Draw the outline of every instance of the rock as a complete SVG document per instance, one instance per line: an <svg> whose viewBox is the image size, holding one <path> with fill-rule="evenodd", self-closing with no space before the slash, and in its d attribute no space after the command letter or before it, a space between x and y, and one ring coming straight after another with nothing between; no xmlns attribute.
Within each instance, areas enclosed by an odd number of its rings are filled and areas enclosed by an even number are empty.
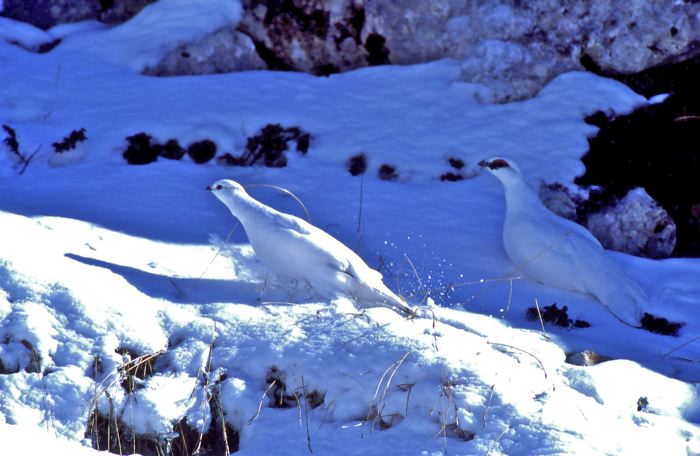
<svg viewBox="0 0 700 456"><path fill-rule="evenodd" d="M503 102L531 97L556 75L572 70L590 69L605 74L628 74L659 65L693 58L700 54L700 1L657 2L631 0L623 4L610 0L583 0L523 2L508 0L469 2L456 0L242 0L243 16L236 29L249 37L245 39L230 29L222 29L211 36L182 46L149 70L149 74L200 74L263 68L301 71L324 75L371 65L419 63L442 58L452 58L462 61L461 80L482 83L491 89L491 101ZM4 15L45 28L61 23L92 18L111 23L123 21L140 10L150 0L4 0Z"/></svg>
<svg viewBox="0 0 700 456"><path fill-rule="evenodd" d="M153 0L3 0L3 6L2 15L19 21L26 22L45 30L62 23L70 23L85 20L97 20L109 23L121 23L132 17Z"/></svg>
<svg viewBox="0 0 700 456"><path fill-rule="evenodd" d="M540 199L549 210L560 216L574 221L578 221L578 206L581 204L582 198L575 194L565 186L559 183L547 184L541 183L538 193Z"/></svg>
<svg viewBox="0 0 700 456"><path fill-rule="evenodd" d="M605 356L600 355L597 353L590 350L585 350L581 352L571 353L567 354L566 359L566 363L578 366L592 366L612 359L612 358Z"/></svg>
<svg viewBox="0 0 700 456"><path fill-rule="evenodd" d="M365 15L361 0L290 0L273 2L256 0L243 0L244 15L238 29L250 36L256 47L260 56L267 64L270 69L304 71L324 75L367 65L367 53L363 46L361 36Z"/></svg>
<svg viewBox="0 0 700 456"><path fill-rule="evenodd" d="M100 11L100 2L93 0L2 0L3 8L2 15L10 18L16 20L29 23L39 28L46 30L58 24L98 18Z"/></svg>
<svg viewBox="0 0 700 456"><path fill-rule="evenodd" d="M98 20L105 23L114 24L122 23L135 15L144 7L150 3L153 3L153 0L99 0L101 7L100 14Z"/></svg>
<svg viewBox="0 0 700 456"><path fill-rule="evenodd" d="M253 44L249 37L235 30L234 26L228 26L220 29L214 33L193 42L181 45L169 53L159 62L155 66L147 68L143 73L158 76L173 75L190 75L220 73L247 70L257 70L266 68L265 62L259 57Z"/></svg>
<svg viewBox="0 0 700 456"><path fill-rule="evenodd" d="M699 51L694 44L700 37L700 4L679 2L672 6L639 0L628 2L621 9L616 2L579 0L564 3L552 0L533 2L484 2L470 6L464 2L450 1L404 0L400 1L366 0L365 5L366 24L363 37L372 31L385 37L392 63L415 63L442 57L456 58L463 61L462 80L485 83L492 89L495 101L506 101L532 96L548 81L562 72L582 68L580 58L585 55L605 71L634 72L683 56L697 55Z"/></svg>
<svg viewBox="0 0 700 456"><path fill-rule="evenodd" d="M592 32L583 43L582 52L589 56L604 70L625 73L636 72L690 53L697 55L693 48L698 39L698 32L700 25L700 6L695 2L676 2L663 4L641 0L622 3L608 3L590 2L590 11L600 19L605 20L599 28L592 27ZM614 14L609 8L615 8Z"/></svg>
<svg viewBox="0 0 700 456"><path fill-rule="evenodd" d="M503 102L532 96L547 82L562 72L583 69L582 59L610 72L632 72L675 59L697 55L700 51L694 43L700 40L700 5L696 2L679 2L671 6L638 0L628 2L621 9L616 2L591 0L523 2L494 1L471 5L457 0L292 0L273 2L246 0L244 4L245 13L239 29L252 37L261 56L271 68L306 71L323 74L379 63L411 64L448 57L463 61L461 78L466 81L483 83L491 88L493 100Z"/></svg>
<svg viewBox="0 0 700 456"><path fill-rule="evenodd" d="M545 206L558 215L584 225L601 243L607 249L624 252L633 255L651 258L666 258L671 256L676 244L676 224L666 211L641 187L630 190L623 198L612 198L604 191L599 189L589 192L579 188L571 190L560 183L540 185L539 196Z"/></svg>
<svg viewBox="0 0 700 456"><path fill-rule="evenodd" d="M673 256L700 256L700 225L697 214L697 208L700 201L700 187L697 183L697 177L700 173L700 159L697 142L700 123L700 92L697 88L697 82L700 75L700 58L695 58L695 66L679 65L674 71L670 65L662 72L658 69L653 76L647 72L638 81L639 87L660 87L670 89L675 92L662 101L645 105L626 115L611 116L598 112L585 120L599 128L598 134L589 138L589 151L582 159L587 171L575 181L578 185L600 187L604 191L594 199L605 205L610 201L620 199L632 189L642 187L672 217L677 229L677 238ZM673 76L669 79L659 79L663 75Z"/></svg>
<svg viewBox="0 0 700 456"><path fill-rule="evenodd" d="M600 212L589 215L586 222L586 226L600 241L605 248L651 258L666 258L672 255L676 242L676 225L667 212L654 201L643 188L639 187L632 190L623 198L614 205L605 209Z"/></svg>

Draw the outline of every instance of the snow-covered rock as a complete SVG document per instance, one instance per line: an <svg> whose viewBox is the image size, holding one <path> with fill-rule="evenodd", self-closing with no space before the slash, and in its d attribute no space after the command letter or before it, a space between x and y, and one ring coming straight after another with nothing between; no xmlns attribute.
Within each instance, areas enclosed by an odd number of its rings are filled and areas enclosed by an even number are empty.
<svg viewBox="0 0 700 456"><path fill-rule="evenodd" d="M241 17L240 3L226 0L212 0L202 3L195 3L188 0L161 0L147 6L137 15L125 23L103 30L90 30L71 33L64 37L60 47L65 52L75 51L88 53L119 64L127 62L134 71L144 72L150 68L157 68L159 63L182 45L188 43L198 43L225 27L235 25ZM140 59L132 59L135 49L139 49Z"/></svg>
<svg viewBox="0 0 700 456"><path fill-rule="evenodd" d="M238 28L251 37L258 45L260 54L272 69L291 69L322 74L327 74L367 65L366 53L361 35L365 18L365 9L362 1L352 0L307 0L292 2L260 2L253 0L244 0L243 4L245 12Z"/></svg>
<svg viewBox="0 0 700 456"><path fill-rule="evenodd" d="M611 72L635 72L674 58L697 53L693 45L700 37L699 17L700 5L692 3L677 3L671 6L641 1L627 2L622 9L614 2L573 1L563 5L558 1L524 2L489 1L472 4L450 0L379 0L295 1L292 7L265 6L255 0L243 1L245 11L240 28L265 48L267 62L279 67L319 73L344 70L374 63L417 63L447 57L463 61L462 78L467 81L485 83L494 90L494 98L503 101L531 96L556 75L569 70L582 68L580 60L585 54L604 70Z"/></svg>
<svg viewBox="0 0 700 456"><path fill-rule="evenodd" d="M130 18L136 14L145 6L154 1L151 0L113 0L109 1L101 1L102 8L98 19L102 22L111 23L120 23Z"/></svg>
<svg viewBox="0 0 700 456"><path fill-rule="evenodd" d="M666 258L670 256L675 246L676 240L676 225L667 212L654 201L643 188L639 187L632 190L614 205L587 217L586 226L600 241L607 248L649 258Z"/></svg>
<svg viewBox="0 0 700 456"><path fill-rule="evenodd" d="M564 4L554 0L535 2L515 2L496 0L471 4L454 0L301 0L291 2L267 2L243 0L241 22L203 36L191 37L146 71L158 75L215 73L266 68L328 74L370 65L389 63L404 64L419 63L448 57L463 61L461 79L490 85L493 100L502 101L531 97L557 75L572 70L590 66L609 73L637 72L652 66L697 55L696 43L700 38L700 4L693 2L658 3L636 0L621 5L612 1L575 0ZM3 15L46 29L61 23L90 19L113 23L128 19L146 4L146 0L124 0L112 2L49 0L6 0Z"/></svg>
<svg viewBox="0 0 700 456"><path fill-rule="evenodd" d="M3 15L17 20L30 23L42 29L47 29L55 25L62 23L75 22L83 20L94 19L99 16L100 8L100 3L92 0L3 0Z"/></svg>
<svg viewBox="0 0 700 456"><path fill-rule="evenodd" d="M48 29L59 24L75 22L85 20L98 20L109 23L123 22L131 17L152 1L150 0L118 0L106 1L84 0L5 0L0 4L4 7L1 11L3 15L19 21L26 22L42 29Z"/></svg>
<svg viewBox="0 0 700 456"><path fill-rule="evenodd" d="M221 73L246 70L257 70L266 68L266 64L259 56L251 39L246 35L236 30L235 26L229 25L194 41L184 43L168 53L156 64L147 68L144 73L158 76L169 75L188 75Z"/></svg>
<svg viewBox="0 0 700 456"><path fill-rule="evenodd" d="M666 258L672 255L676 242L676 224L667 212L641 187L630 190L623 198L592 212L585 207L590 194L581 188L571 188L556 184L542 184L539 189L539 198L547 208L558 215L577 222L587 227L606 249L615 250L633 255L651 258Z"/></svg>
<svg viewBox="0 0 700 456"><path fill-rule="evenodd" d="M492 1L469 5L463 2L408 0L389 2L378 0L367 0L365 7L367 20L363 34L378 33L385 37L391 63L414 63L440 57L452 57L463 61L463 78L468 81L485 83L494 87L496 98L503 101L531 96L547 81L561 72L581 67L579 61L583 55L588 55L604 70L615 72L635 72L663 62L672 57L693 52L693 42L698 40L700 5L680 2L671 6L642 1L627 2L622 9L612 1L599 2L579 0L563 4L557 1L523 2Z"/></svg>
<svg viewBox="0 0 700 456"><path fill-rule="evenodd" d="M12 20L4 17L0 17L0 39L10 42L27 49L38 49L40 46L53 40L53 37L48 33L29 24Z"/></svg>
<svg viewBox="0 0 700 456"><path fill-rule="evenodd" d="M538 192L538 197L549 210L562 217L572 220L577 220L578 216L578 207L581 202L581 198L573 193L571 189L559 183L547 184L541 182Z"/></svg>

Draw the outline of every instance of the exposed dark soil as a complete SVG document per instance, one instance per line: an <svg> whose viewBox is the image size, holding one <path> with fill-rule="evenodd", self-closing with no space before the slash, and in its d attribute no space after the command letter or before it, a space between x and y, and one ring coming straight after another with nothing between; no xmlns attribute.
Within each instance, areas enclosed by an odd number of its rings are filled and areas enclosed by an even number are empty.
<svg viewBox="0 0 700 456"><path fill-rule="evenodd" d="M583 320L573 320L568 317L568 307L566 306L559 308L556 303L550 304L552 305L542 307L539 313L536 307L529 307L526 312L526 318L531 321L535 321L539 320L541 314L542 321L546 323L550 323L556 326L569 329L572 328L589 328L591 324Z"/></svg>
<svg viewBox="0 0 700 456"><path fill-rule="evenodd" d="M589 151L583 159L587 171L576 180L576 184L601 186L603 190L593 197L590 204L604 206L608 202L623 196L632 188L641 187L669 213L677 228L677 240L673 256L700 257L700 185L697 180L700 175L700 74L700 56L684 61L655 67L636 74L612 74L601 71L590 58L584 57L581 62L591 71L619 80L645 96L671 93L664 101L640 107L628 115L612 116L600 111L588 117L587 122L600 128L598 134L589 139Z"/></svg>
<svg viewBox="0 0 700 456"><path fill-rule="evenodd" d="M645 312L641 320L641 324L642 328L653 333L677 337L681 328L686 324L682 322L672 322L662 317L657 317Z"/></svg>

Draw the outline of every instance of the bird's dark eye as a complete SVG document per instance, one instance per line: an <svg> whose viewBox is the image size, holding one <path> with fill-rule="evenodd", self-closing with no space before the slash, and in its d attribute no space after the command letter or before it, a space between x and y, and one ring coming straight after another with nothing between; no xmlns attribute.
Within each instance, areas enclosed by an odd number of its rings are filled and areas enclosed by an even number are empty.
<svg viewBox="0 0 700 456"><path fill-rule="evenodd" d="M223 188L222 185L218 184L220 185L216 185L215 189L217 190L221 190Z"/></svg>

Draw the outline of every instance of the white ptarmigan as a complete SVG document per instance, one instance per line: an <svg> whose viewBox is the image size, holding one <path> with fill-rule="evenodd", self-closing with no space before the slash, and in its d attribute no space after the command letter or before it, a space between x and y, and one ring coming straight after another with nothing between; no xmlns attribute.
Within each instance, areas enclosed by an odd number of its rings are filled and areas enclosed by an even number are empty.
<svg viewBox="0 0 700 456"><path fill-rule="evenodd" d="M521 170L512 160L496 157L479 162L480 166L488 170L502 182L505 194L506 212L503 229L503 244L508 255L515 265L528 276L546 285L591 294L609 309L612 314L625 323L638 327L643 313L642 307L647 303L646 294L607 254L597 239L583 227L548 210L522 178Z"/></svg>
<svg viewBox="0 0 700 456"><path fill-rule="evenodd" d="M393 308L407 316L414 315L413 310L400 298L384 285L381 273L371 268L353 251L324 231L295 216L278 211L256 200L247 193L243 186L233 180L221 179L206 188L226 205L234 216L240 220L256 255L263 264L272 271L286 277L305 280L315 291L325 297L348 296L364 307L381 306Z"/></svg>

